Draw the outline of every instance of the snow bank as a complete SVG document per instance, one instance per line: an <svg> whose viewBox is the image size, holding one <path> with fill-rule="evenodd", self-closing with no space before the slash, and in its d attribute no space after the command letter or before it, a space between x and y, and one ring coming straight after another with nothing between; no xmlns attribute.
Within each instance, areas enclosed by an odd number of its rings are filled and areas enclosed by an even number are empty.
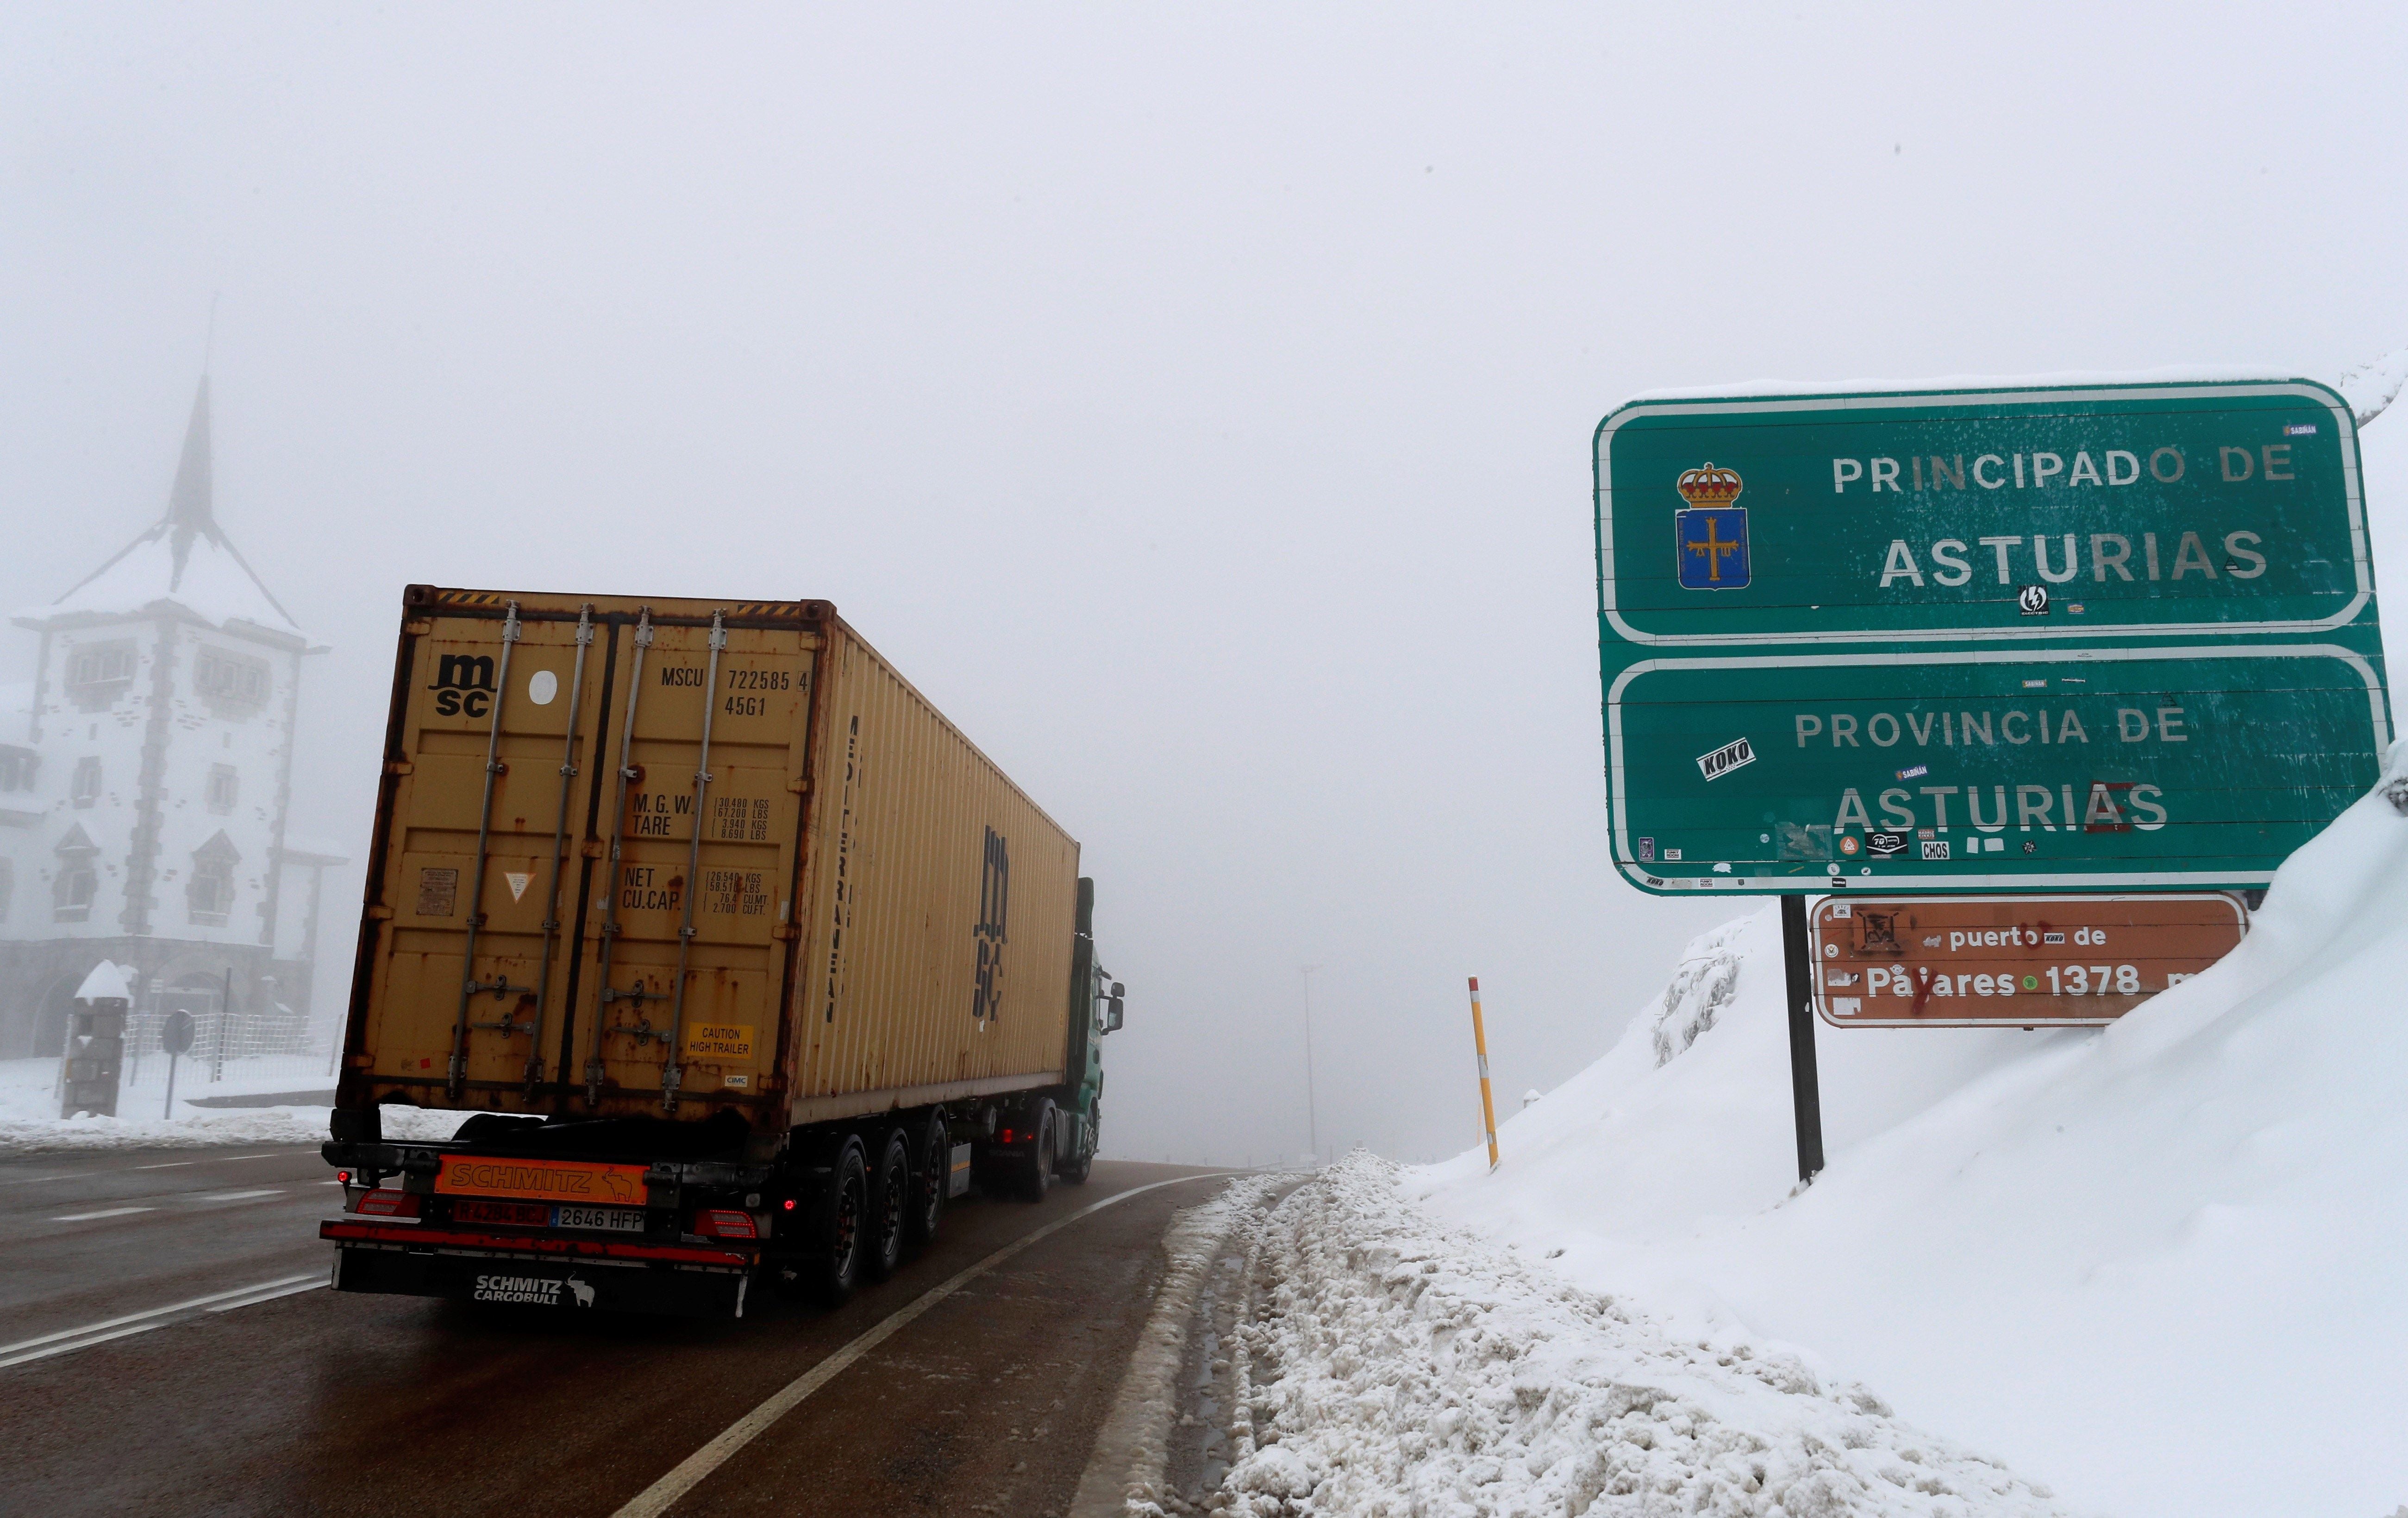
<svg viewBox="0 0 2408 1518"><path fill-rule="evenodd" d="M331 1110L322 1104L236 1109L207 1109L191 1106L191 1099L296 1091L325 1082L280 1069L208 1082L204 1060L186 1060L180 1072L173 1118L156 1117L165 1104L163 1075L156 1056L146 1062L142 1082L125 1089L119 1105L125 1117L57 1118L57 1057L0 1061L0 1154L119 1149L194 1148L324 1141ZM383 1130L397 1138L447 1138L467 1114L387 1107Z"/></svg>
<svg viewBox="0 0 2408 1518"><path fill-rule="evenodd" d="M1361 1515L1588 1514L1599 1518L1675 1513L1799 1518L2060 1513L2049 1496L1993 1460L1914 1430L1863 1386L1828 1381L1794 1354L1729 1331L1684 1336L1615 1296L1584 1290L1398 1205L1394 1167L1359 1151L1249 1224L1267 1310L1233 1336L1246 1392L1231 1418L1236 1458L1208 1507L1259 1518L1305 1513Z"/></svg>
<svg viewBox="0 0 2408 1518"><path fill-rule="evenodd" d="M1763 1335L1810 1347L1810 1363L1868 1379L1916 1421L1991 1447L2080 1507L2139 1515L2380 1514L2408 1497L2408 743L2395 746L2384 782L2285 865L2245 943L2221 965L2100 1031L1820 1030L1828 1170L1796 1196L1778 914L1772 908L1698 940L1671 986L1596 1065L1503 1124L1499 1173L1477 1151L1408 1176L1403 1188L1440 1216L1552 1261L1568 1281L1661 1306L1689 1333Z"/></svg>

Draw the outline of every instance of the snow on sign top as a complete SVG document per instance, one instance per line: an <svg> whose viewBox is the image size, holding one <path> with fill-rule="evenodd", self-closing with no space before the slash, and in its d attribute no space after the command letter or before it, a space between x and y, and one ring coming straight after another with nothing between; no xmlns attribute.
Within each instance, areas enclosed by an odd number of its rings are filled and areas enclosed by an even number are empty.
<svg viewBox="0 0 2408 1518"><path fill-rule="evenodd" d="M108 999L130 1001L132 997L127 969L103 959L89 973L77 991L75 999L87 1002Z"/></svg>
<svg viewBox="0 0 2408 1518"><path fill-rule="evenodd" d="M1627 403L1600 422L1594 442L1599 635L1615 860L1627 879L1652 891L2225 889L2254 886L2364 787L2390 734L2353 407L2317 380L2168 371L2147 376L1836 392L1766 385L1748 394L1657 395ZM1736 772L1701 760L1743 740L1756 762Z"/></svg>

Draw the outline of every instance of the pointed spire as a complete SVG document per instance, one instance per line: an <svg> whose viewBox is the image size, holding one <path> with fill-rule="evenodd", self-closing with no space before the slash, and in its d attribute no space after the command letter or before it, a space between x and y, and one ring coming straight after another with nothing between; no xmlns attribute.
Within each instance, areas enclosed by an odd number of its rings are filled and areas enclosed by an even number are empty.
<svg viewBox="0 0 2408 1518"><path fill-rule="evenodd" d="M214 541L220 537L213 520L211 437L208 378L205 372L198 384L165 523L171 528L175 582L180 582L195 536L205 536Z"/></svg>

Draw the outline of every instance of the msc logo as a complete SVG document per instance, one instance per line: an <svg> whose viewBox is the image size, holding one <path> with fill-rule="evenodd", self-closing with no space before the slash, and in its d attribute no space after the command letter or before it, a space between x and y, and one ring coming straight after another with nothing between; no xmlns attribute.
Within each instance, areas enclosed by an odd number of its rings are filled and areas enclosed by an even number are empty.
<svg viewBox="0 0 2408 1518"><path fill-rule="evenodd" d="M494 687L494 660L489 655L445 654L440 656L436 680L427 688L437 692L435 705L437 715L482 718L490 713Z"/></svg>
<svg viewBox="0 0 2408 1518"><path fill-rule="evenodd" d="M976 954L972 1016L982 1029L998 1014L1003 987L1003 949L1008 938L1008 914L1010 865L1007 840L990 827L985 830L980 916L973 931Z"/></svg>

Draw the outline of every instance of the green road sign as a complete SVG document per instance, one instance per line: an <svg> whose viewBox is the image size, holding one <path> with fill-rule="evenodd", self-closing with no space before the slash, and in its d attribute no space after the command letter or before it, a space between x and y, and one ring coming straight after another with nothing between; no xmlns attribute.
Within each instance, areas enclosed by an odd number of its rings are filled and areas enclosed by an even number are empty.
<svg viewBox="0 0 2408 1518"><path fill-rule="evenodd" d="M2372 595L2353 419L2346 403L2322 384L2296 381L1634 401L1604 419L1595 441L1602 614L1613 637L1656 648L1765 643L2044 640L2097 634L2185 637L2248 632L2301 638L2350 624L2371 609ZM2047 594L2044 612L2028 612L2023 593L2035 586Z"/></svg>
<svg viewBox="0 0 2408 1518"><path fill-rule="evenodd" d="M1650 891L2213 889L2255 886L2375 780L2390 730L2351 414L2330 391L2308 381L2260 381L1634 402L1608 417L1597 435L1599 624L1614 859L1628 880Z"/></svg>

